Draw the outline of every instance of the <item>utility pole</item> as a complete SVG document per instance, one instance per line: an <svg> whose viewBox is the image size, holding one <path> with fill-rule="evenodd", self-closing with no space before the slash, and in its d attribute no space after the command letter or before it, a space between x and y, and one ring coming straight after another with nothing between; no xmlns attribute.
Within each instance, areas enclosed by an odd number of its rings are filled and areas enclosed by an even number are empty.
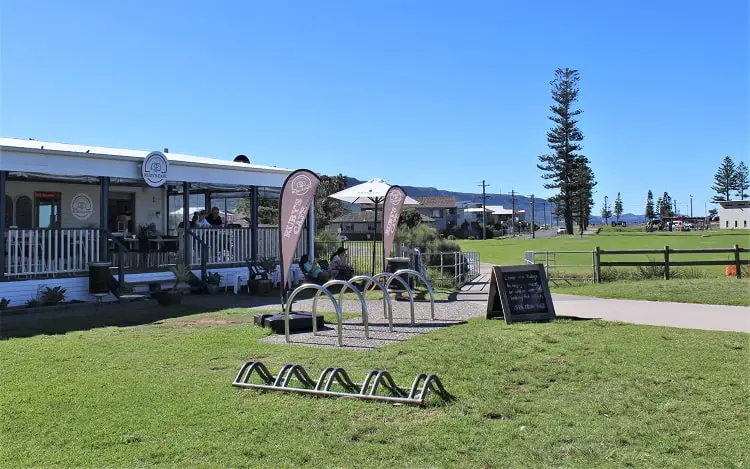
<svg viewBox="0 0 750 469"><path fill-rule="evenodd" d="M690 195L690 217L693 218L693 197L694 196Z"/></svg>
<svg viewBox="0 0 750 469"><path fill-rule="evenodd" d="M604 202L605 220L605 224L608 224L608 196L605 196L604 198Z"/></svg>
<svg viewBox="0 0 750 469"><path fill-rule="evenodd" d="M547 226L546 219L546 199L542 199L543 209L543 225Z"/></svg>
<svg viewBox="0 0 750 469"><path fill-rule="evenodd" d="M674 203L674 214L676 217L678 212L677 205L677 201L675 198Z"/></svg>
<svg viewBox="0 0 750 469"><path fill-rule="evenodd" d="M482 187L482 239L486 241L486 198L487 200L486 191L486 187L490 187L490 183L488 185L484 179L481 184L478 185Z"/></svg>
<svg viewBox="0 0 750 469"><path fill-rule="evenodd" d="M534 220L535 222L535 201L534 194L531 194L531 229L532 239L536 238L535 237Z"/></svg>
<svg viewBox="0 0 750 469"><path fill-rule="evenodd" d="M514 190L511 190L512 200L512 206L511 223L512 231L515 236L515 195Z"/></svg>

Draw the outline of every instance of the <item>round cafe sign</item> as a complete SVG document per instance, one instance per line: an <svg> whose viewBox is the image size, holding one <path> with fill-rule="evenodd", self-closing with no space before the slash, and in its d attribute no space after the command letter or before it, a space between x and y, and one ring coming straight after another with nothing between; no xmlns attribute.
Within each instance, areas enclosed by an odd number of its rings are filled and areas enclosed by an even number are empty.
<svg viewBox="0 0 750 469"><path fill-rule="evenodd" d="M142 167L142 174L143 178L148 185L152 187L161 187L167 180L167 176L169 163L166 157L163 153L156 151L149 153L149 154L144 161Z"/></svg>
<svg viewBox="0 0 750 469"><path fill-rule="evenodd" d="M91 198L87 194L83 193L79 193L74 196L71 201L71 212L74 218L78 220L84 220L88 219L91 215L93 211L93 203Z"/></svg>

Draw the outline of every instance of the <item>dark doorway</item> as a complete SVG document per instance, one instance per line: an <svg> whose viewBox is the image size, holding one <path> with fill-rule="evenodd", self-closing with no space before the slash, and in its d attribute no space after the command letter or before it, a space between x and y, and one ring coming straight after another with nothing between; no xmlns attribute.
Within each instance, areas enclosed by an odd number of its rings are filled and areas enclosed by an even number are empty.
<svg viewBox="0 0 750 469"><path fill-rule="evenodd" d="M128 193L110 192L108 202L108 230L112 232L131 233L135 233L135 193Z"/></svg>

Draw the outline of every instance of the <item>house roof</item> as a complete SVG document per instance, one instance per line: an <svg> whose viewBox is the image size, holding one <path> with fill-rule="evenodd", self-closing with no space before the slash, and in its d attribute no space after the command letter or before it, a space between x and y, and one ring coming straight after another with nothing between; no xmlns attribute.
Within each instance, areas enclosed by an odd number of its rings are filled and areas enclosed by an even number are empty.
<svg viewBox="0 0 750 469"><path fill-rule="evenodd" d="M415 197L416 200L420 202L421 206L418 208L456 208L456 200L454 196L431 196L429 197Z"/></svg>
<svg viewBox="0 0 750 469"><path fill-rule="evenodd" d="M343 215L332 220L331 223L374 223L374 211L354 211L343 214ZM420 214L422 222L428 223L436 221L434 219L426 215ZM378 223L382 222L382 211L378 210Z"/></svg>

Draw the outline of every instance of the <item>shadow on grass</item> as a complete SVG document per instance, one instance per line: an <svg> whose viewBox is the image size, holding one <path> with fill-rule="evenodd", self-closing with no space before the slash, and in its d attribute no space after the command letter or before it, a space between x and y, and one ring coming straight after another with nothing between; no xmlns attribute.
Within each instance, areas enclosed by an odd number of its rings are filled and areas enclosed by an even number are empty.
<svg viewBox="0 0 750 469"><path fill-rule="evenodd" d="M0 339L28 337L39 335L50 335L108 327L127 327L148 324L167 319L221 311L232 308L247 308L267 306L270 310L280 309L278 297L256 297L244 295L220 295L188 295L183 298L182 304L165 307L159 305L153 300L124 303L84 304L72 311L58 312L43 312L0 317Z"/></svg>

